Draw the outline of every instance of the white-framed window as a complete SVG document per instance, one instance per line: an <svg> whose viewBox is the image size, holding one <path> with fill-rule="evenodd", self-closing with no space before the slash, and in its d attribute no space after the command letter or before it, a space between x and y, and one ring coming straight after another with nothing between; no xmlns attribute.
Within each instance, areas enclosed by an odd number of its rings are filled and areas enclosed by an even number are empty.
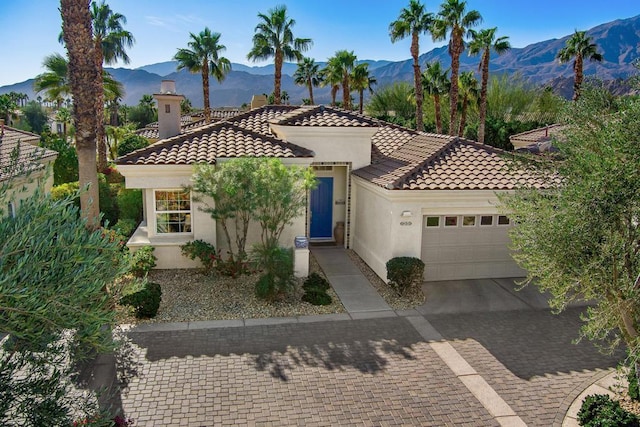
<svg viewBox="0 0 640 427"><path fill-rule="evenodd" d="M430 228L433 227L439 227L440 225L440 217L438 216L429 216L426 218L426 222L425 226Z"/></svg>
<svg viewBox="0 0 640 427"><path fill-rule="evenodd" d="M480 226L492 226L494 221L494 219L493 215L482 215L480 218Z"/></svg>
<svg viewBox="0 0 640 427"><path fill-rule="evenodd" d="M458 217L456 216L445 216L444 219L444 223L445 227L457 227L458 225Z"/></svg>
<svg viewBox="0 0 640 427"><path fill-rule="evenodd" d="M156 224L156 233L160 234L177 233L191 233L192 229L191 200L191 195L190 191L181 189L168 189L166 190L154 190L154 209Z"/></svg>
<svg viewBox="0 0 640 427"><path fill-rule="evenodd" d="M463 227L472 227L476 225L476 216L474 215L466 215L462 217L462 223Z"/></svg>
<svg viewBox="0 0 640 427"><path fill-rule="evenodd" d="M498 217L497 224L500 226L505 226L510 225L510 220L507 216L503 215L499 215Z"/></svg>

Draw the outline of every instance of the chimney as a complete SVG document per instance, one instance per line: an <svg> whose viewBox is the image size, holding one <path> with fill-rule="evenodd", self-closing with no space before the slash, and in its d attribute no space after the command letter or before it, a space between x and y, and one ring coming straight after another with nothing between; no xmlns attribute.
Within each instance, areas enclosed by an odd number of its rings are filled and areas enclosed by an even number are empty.
<svg viewBox="0 0 640 427"><path fill-rule="evenodd" d="M158 104L157 108L158 114L158 130L160 139L166 139L180 134L181 130L180 126L181 114L180 103L185 98L181 95L176 94L176 86L174 80L163 80L161 83L160 93L153 95Z"/></svg>
<svg viewBox="0 0 640 427"><path fill-rule="evenodd" d="M263 94L264 95L253 95L251 101L251 109L254 109L267 105L267 96Z"/></svg>

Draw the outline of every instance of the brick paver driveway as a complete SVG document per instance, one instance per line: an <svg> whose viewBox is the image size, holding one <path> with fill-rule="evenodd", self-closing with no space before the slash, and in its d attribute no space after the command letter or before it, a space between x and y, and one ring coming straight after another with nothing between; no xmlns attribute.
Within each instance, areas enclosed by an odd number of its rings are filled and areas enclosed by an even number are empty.
<svg viewBox="0 0 640 427"><path fill-rule="evenodd" d="M137 426L300 425L411 425L431 426L460 425L487 426L497 425L496 421L421 337L404 317L165 332L130 332L131 352L120 363L120 370L127 373L128 384L119 396L126 415L135 419ZM561 422L568 405L586 385L614 365L620 357L604 357L589 343L573 346L579 325L577 309L557 317L545 310L427 315L427 319L498 393L528 425L550 426Z"/></svg>

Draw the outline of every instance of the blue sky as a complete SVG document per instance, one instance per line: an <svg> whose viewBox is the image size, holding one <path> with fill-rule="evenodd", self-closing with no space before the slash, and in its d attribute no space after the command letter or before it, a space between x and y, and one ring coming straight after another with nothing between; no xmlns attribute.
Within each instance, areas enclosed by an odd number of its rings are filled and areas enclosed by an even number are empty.
<svg viewBox="0 0 640 427"><path fill-rule="evenodd" d="M126 67L132 68L170 60L178 48L186 47L190 32L199 32L206 26L222 34L221 42L228 48L225 54L231 61L251 65L246 59L259 12L264 12L278 4L286 4L291 17L296 20L295 36L313 38L314 46L306 55L323 61L339 49L354 50L359 59L377 59L400 60L409 58L409 39L392 45L388 36L388 25L408 3L408 0L283 0L271 2L260 0L107 0L112 9L125 15L128 20L126 28L134 34L137 44L128 52L132 62ZM479 28L498 27L499 34L509 36L513 47L522 47L535 42L571 34L575 29L585 30L604 22L640 15L640 4L633 0L467 0L468 7L479 11L485 20ZM3 42L2 62L0 66L0 86L24 81L42 72L41 64L44 57L54 52L65 53L57 40L61 25L58 0L0 0L0 38ZM437 46L426 36L421 39L421 54ZM424 0L428 11L436 12L441 1Z"/></svg>

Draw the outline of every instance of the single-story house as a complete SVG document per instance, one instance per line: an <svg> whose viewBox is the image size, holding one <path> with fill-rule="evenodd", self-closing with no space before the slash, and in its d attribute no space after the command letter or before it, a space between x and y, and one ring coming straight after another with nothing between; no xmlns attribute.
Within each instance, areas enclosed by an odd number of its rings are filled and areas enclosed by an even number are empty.
<svg viewBox="0 0 640 427"><path fill-rule="evenodd" d="M18 210L21 201L31 195L39 185L42 185L45 191L49 191L53 184L52 166L58 153L38 146L40 139L39 135L10 127L4 125L4 120L0 120L0 185L3 189L2 200L3 205L0 210L9 215L14 216Z"/></svg>
<svg viewBox="0 0 640 427"><path fill-rule="evenodd" d="M521 185L543 188L547 185L522 171L509 168L501 150L457 137L418 132L361 115L355 112L324 106L282 106L267 105L163 140L117 159L118 170L125 176L127 188L142 188L144 196L144 220L127 244L131 247L154 245L159 268L183 268L197 265L181 255L179 246L190 240L203 239L224 250L225 241L213 219L199 209L191 194L182 188L189 185L194 163L219 164L236 157L277 157L285 164L312 167L319 181L318 187L310 192L307 210L283 235L281 244L292 247L295 236L307 236L311 242L334 242L354 250L381 278L386 278L386 261L397 256L412 256L422 258L426 264L425 280L440 280L520 276L524 274L510 256L508 231L513 223L499 211L497 193L510 191ZM164 94L159 101L159 112L172 111L172 107L162 106L172 98ZM179 122L179 113L172 117L175 127ZM170 118L161 114L160 121Z"/></svg>

